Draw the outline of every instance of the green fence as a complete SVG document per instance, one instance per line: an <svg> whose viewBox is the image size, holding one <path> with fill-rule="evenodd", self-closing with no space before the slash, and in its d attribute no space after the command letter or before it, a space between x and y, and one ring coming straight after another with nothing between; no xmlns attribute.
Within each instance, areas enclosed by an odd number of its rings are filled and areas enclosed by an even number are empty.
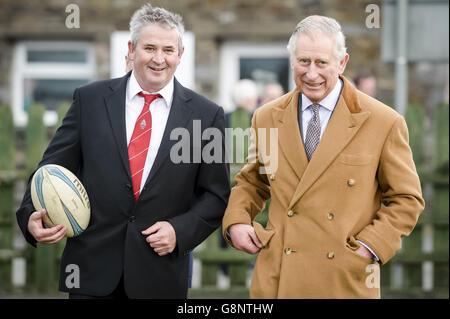
<svg viewBox="0 0 450 319"><path fill-rule="evenodd" d="M34 104L28 108L28 122L25 132L24 168L18 169L14 158L16 133L14 127L10 108L0 106L0 148L6 152L0 152L0 230L0 245L2 245L0 249L0 293L16 293L25 292L29 294L56 294L58 285L59 261L65 244L64 240L56 245L39 245L37 250L27 244L23 250L13 249L13 232L16 221L14 199L14 183L27 183L29 177L36 168L50 139L56 130L46 128L43 122L43 118L45 110L44 105ZM22 287L13 287L12 282L12 262L14 258L24 258L26 262L26 285ZM60 119L55 128L61 124L61 120L68 109L69 104L62 104L57 111Z"/></svg>
<svg viewBox="0 0 450 319"><path fill-rule="evenodd" d="M408 108L405 118L408 124L410 136L410 143L415 161L421 180L426 206L425 210L419 218L418 224L410 236L403 239L402 248L391 261L381 267L381 279L382 297L387 298L449 298L449 104L439 104L434 110L432 125L426 126L426 119L425 109L422 105L412 104ZM432 141L433 145L426 145L426 140ZM431 134L432 138L427 139L427 134Z"/></svg>

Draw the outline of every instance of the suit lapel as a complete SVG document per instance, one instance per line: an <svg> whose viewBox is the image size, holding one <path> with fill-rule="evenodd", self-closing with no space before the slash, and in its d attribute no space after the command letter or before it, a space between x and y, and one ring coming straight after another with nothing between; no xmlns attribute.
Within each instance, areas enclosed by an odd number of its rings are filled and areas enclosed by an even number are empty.
<svg viewBox="0 0 450 319"><path fill-rule="evenodd" d="M287 104L286 108L274 109L273 115L274 123L278 129L279 143L281 151L283 152L290 165L295 172L299 180L302 178L305 168L308 163L302 140L300 133L298 121L298 100L299 94L298 90L294 90L286 102Z"/></svg>
<svg viewBox="0 0 450 319"><path fill-rule="evenodd" d="M304 171L302 178L291 200L289 207L293 207L301 197L312 185L335 159L346 145L350 142L370 115L370 112L351 113L350 110L360 110L358 105L348 105L358 101L354 99L353 92L347 87L351 84L344 80L344 90L340 97L326 129L318 146L311 160Z"/></svg>
<svg viewBox="0 0 450 319"><path fill-rule="evenodd" d="M178 142L175 140L170 140L170 133L176 128L186 127L186 125L191 118L192 110L187 103L190 99L190 97L184 87L174 78L174 95L169 115L160 146L155 160L145 184L148 185L158 170L165 161L170 152L171 147Z"/></svg>
<svg viewBox="0 0 450 319"><path fill-rule="evenodd" d="M129 166L127 144L126 135L125 112L126 88L128 79L131 73L130 71L128 74L110 85L112 92L104 97L105 104L111 127L120 155L124 168L131 181L130 167Z"/></svg>

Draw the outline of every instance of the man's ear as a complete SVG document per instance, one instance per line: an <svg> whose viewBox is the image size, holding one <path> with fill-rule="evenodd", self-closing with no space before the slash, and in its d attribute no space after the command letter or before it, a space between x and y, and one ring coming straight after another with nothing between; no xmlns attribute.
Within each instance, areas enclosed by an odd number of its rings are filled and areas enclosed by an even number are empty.
<svg viewBox="0 0 450 319"><path fill-rule="evenodd" d="M344 58L339 62L339 73L340 75L343 74L349 59L349 54L346 54Z"/></svg>
<svg viewBox="0 0 450 319"><path fill-rule="evenodd" d="M134 59L134 47L131 41L128 41L128 56L129 60L133 61Z"/></svg>

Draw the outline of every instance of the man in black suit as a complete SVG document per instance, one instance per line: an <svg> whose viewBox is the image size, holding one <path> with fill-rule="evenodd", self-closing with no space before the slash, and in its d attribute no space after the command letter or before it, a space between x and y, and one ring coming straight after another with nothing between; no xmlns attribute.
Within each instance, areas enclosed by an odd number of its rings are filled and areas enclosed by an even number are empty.
<svg viewBox="0 0 450 319"><path fill-rule="evenodd" d="M229 197L229 169L225 161L224 137L219 143L222 161L192 160L192 155L201 151L210 141L193 141L194 120L201 121L201 130L214 129L224 135L224 110L212 102L179 84L173 76L183 53L182 37L184 29L180 16L159 8L146 5L134 13L130 23L131 40L128 44L133 70L122 78L96 82L75 90L73 103L64 120L47 149L39 166L51 163L63 166L75 173L85 186L91 202L91 217L89 226L80 236L68 239L61 261L59 290L69 292L69 298L187 298L189 253L219 226ZM66 229L60 225L50 228L44 228L41 221L46 211L34 211L28 186L21 206L17 212L18 223L29 244L58 242L64 237ZM171 149L178 142L172 139L171 132L179 127L189 132L190 139L182 141L189 151L190 161L173 161ZM137 139L135 133L139 127L146 132L150 131L142 167L136 169L133 159L141 153L132 151ZM67 285L69 265L77 265L80 277L79 285ZM157 98L152 101L146 99L151 93ZM143 116L149 112L151 117L144 121Z"/></svg>

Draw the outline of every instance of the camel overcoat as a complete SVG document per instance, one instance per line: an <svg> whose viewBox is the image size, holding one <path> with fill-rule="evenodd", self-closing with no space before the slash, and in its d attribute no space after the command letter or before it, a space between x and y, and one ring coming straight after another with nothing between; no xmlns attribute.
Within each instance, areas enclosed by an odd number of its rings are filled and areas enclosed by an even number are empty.
<svg viewBox="0 0 450 319"><path fill-rule="evenodd" d="M404 118L389 107L357 90L345 77L341 77L344 85L339 100L313 157L308 164L299 128L298 117L298 100L300 95L297 89L258 109L252 118L252 127L256 133L250 147L248 162L236 177L236 185L232 190L227 209L223 221L223 236L231 244L226 232L231 225L238 223L252 224L257 234L264 246L259 253L253 273L250 294L251 298L380 298L379 265L388 262L401 247L401 238L411 233L424 206L419 180L408 141L408 131ZM379 263L361 256L354 251L361 245L356 240L364 242L378 255ZM265 228L253 220L271 197L268 222ZM270 128L276 128L278 145L271 150L278 153L276 157L270 156Z"/></svg>

